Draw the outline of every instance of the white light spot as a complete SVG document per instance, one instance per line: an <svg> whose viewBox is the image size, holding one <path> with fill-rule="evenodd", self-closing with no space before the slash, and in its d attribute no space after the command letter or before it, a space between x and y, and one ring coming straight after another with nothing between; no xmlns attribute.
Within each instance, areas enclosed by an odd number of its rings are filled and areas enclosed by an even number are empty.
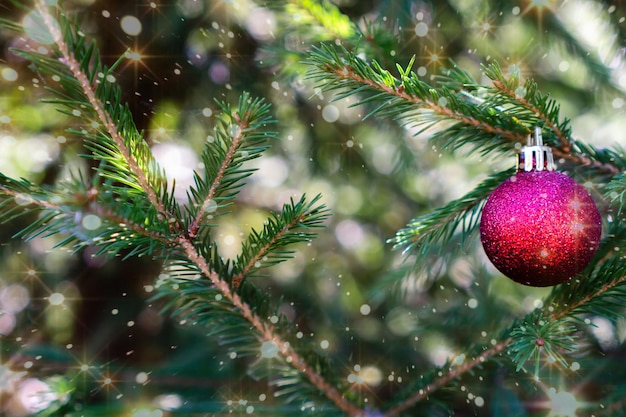
<svg viewBox="0 0 626 417"><path fill-rule="evenodd" d="M149 377L148 373L144 372L140 372L136 374L135 381L140 384L145 384L148 382L149 378Z"/></svg>
<svg viewBox="0 0 626 417"><path fill-rule="evenodd" d="M56 292L49 295L48 300L51 305L60 305L64 302L65 298L63 294L61 293Z"/></svg>
<svg viewBox="0 0 626 417"><path fill-rule="evenodd" d="M103 17L108 18L111 16L110 12L107 10L103 10L101 14L102 14Z"/></svg>
<svg viewBox="0 0 626 417"><path fill-rule="evenodd" d="M278 187L284 183L289 176L289 166L285 160L285 159L279 156L269 156L262 158L260 158L253 163L257 170L253 179L263 187L274 188Z"/></svg>
<svg viewBox="0 0 626 417"><path fill-rule="evenodd" d="M202 115L205 117L210 117L213 113L212 109L207 107L206 107L202 109Z"/></svg>
<svg viewBox="0 0 626 417"><path fill-rule="evenodd" d="M194 183L194 169L199 163L198 157L195 151L190 147L186 145L169 142L155 145L152 149L153 155L157 161L165 171L169 183L175 182L176 186L174 193L177 200L183 202L187 202L187 191Z"/></svg>
<svg viewBox="0 0 626 417"><path fill-rule="evenodd" d="M355 249L363 244L366 236L366 233L361 225L353 220L347 219L338 223L335 229L335 236L342 246L348 249Z"/></svg>
<svg viewBox="0 0 626 417"><path fill-rule="evenodd" d="M573 221L571 225L571 230L574 232L583 232L585 229L585 225L577 221Z"/></svg>
<svg viewBox="0 0 626 417"><path fill-rule="evenodd" d="M329 123L332 123L336 122L339 118L340 114L339 110L336 105L329 104L325 106L324 107L322 111L322 116L325 121Z"/></svg>
<svg viewBox="0 0 626 417"><path fill-rule="evenodd" d="M268 359L277 357L278 355L279 349L277 344L273 341L266 341L262 343L261 348L261 356L264 358L268 358Z"/></svg>
<svg viewBox="0 0 626 417"><path fill-rule="evenodd" d="M371 307L367 304L362 304L360 308L360 313L363 315L369 315L371 311Z"/></svg>
<svg viewBox="0 0 626 417"><path fill-rule="evenodd" d="M11 333L14 329L16 325L17 321L15 315L11 313L7 312L0 312L0 335L7 335Z"/></svg>
<svg viewBox="0 0 626 417"><path fill-rule="evenodd" d="M259 40L266 40L271 39L274 35L277 25L276 17L272 11L263 7L253 7L244 23L249 33L255 38Z"/></svg>
<svg viewBox="0 0 626 417"><path fill-rule="evenodd" d="M618 97L618 98L613 99L612 103L612 107L616 109L619 109L623 107L624 103L624 99Z"/></svg>
<svg viewBox="0 0 626 417"><path fill-rule="evenodd" d="M330 344L328 340L322 340L320 343L320 347L325 350L329 348Z"/></svg>
<svg viewBox="0 0 626 417"><path fill-rule="evenodd" d="M483 397L479 396L477 396L476 398L475 396L474 402L477 407L483 407L485 403Z"/></svg>
<svg viewBox="0 0 626 417"><path fill-rule="evenodd" d="M23 28L25 32L30 38L39 43L45 45L54 43L54 39L43 18L38 11L32 11L26 15L22 21ZM54 30L60 31L60 26L54 17L50 16L49 18Z"/></svg>
<svg viewBox="0 0 626 417"><path fill-rule="evenodd" d="M58 394L54 392L48 384L36 378L29 378L20 382L16 392L17 401L18 401L27 414L33 414L46 409L55 401L59 399Z"/></svg>
<svg viewBox="0 0 626 417"><path fill-rule="evenodd" d="M10 82L15 81L18 79L18 72L12 68L8 67L4 67L0 73L3 79Z"/></svg>
<svg viewBox="0 0 626 417"><path fill-rule="evenodd" d="M8 316L10 314L17 313L23 310L30 303L30 294L27 288L19 284L10 284L2 289L0 293L0 312Z"/></svg>
<svg viewBox="0 0 626 417"><path fill-rule="evenodd" d="M97 230L102 224L102 223L101 219L97 216L93 214L88 214L83 218L81 223L84 228L88 230Z"/></svg>
<svg viewBox="0 0 626 417"><path fill-rule="evenodd" d="M212 213L216 211L218 207L218 205L215 200L210 199L206 201L205 201L203 205L203 209L204 209L206 213Z"/></svg>
<svg viewBox="0 0 626 417"><path fill-rule="evenodd" d="M549 388L548 393L549 401L547 406L551 410L550 415L553 416L558 416L567 417L576 415L576 411L580 405L572 393L564 391L555 392L557 391L553 388Z"/></svg>
<svg viewBox="0 0 626 417"><path fill-rule="evenodd" d="M140 21L137 17L129 15L125 15L120 21L120 25L123 31L127 34L131 36L136 36L141 33L142 29L142 25Z"/></svg>
<svg viewBox="0 0 626 417"><path fill-rule="evenodd" d="M424 22L418 22L415 27L415 32L418 37L425 37L427 34L429 29L427 24Z"/></svg>
<svg viewBox="0 0 626 417"><path fill-rule="evenodd" d="M569 71L570 66L569 62L565 61L561 61L558 66L559 71L564 72L566 72L568 69Z"/></svg>
<svg viewBox="0 0 626 417"><path fill-rule="evenodd" d="M373 366L365 366L359 371L359 376L365 384L372 386L377 386L381 383L383 378L383 374L381 370L377 367Z"/></svg>
<svg viewBox="0 0 626 417"><path fill-rule="evenodd" d="M516 6L512 8L512 14L516 16L519 15L521 11L520 7Z"/></svg>
<svg viewBox="0 0 626 417"><path fill-rule="evenodd" d="M478 304L478 301L474 298L470 298L472 299L469 299L467 304L470 309L474 309L477 308Z"/></svg>

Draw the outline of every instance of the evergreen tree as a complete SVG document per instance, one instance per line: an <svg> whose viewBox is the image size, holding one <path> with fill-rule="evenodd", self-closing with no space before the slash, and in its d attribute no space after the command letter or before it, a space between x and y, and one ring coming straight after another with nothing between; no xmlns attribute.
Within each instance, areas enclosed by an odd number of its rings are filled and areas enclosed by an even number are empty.
<svg viewBox="0 0 626 417"><path fill-rule="evenodd" d="M586 0L562 2L408 2L248 1L108 2L35 0L26 4L5 0L0 4L4 58L0 62L0 108L2 257L0 390L4 415L117 416L301 415L371 417L466 415L523 416L616 416L626 414L623 355L626 266L622 260L626 158L619 144L625 77L622 45L625 5ZM600 209L603 237L586 268L575 260L584 248L566 239L575 254L553 266L569 275L559 285L532 287L511 281L490 264L480 243L481 215L490 194L515 174L516 153L540 133L554 155L558 168L587 189ZM522 246L546 234L553 242L593 226L575 221L555 232L523 222ZM532 261L511 256L520 242L498 242L502 256L527 273ZM563 200L562 195L528 195L529 207L538 199ZM523 161L544 166L538 153Z"/></svg>

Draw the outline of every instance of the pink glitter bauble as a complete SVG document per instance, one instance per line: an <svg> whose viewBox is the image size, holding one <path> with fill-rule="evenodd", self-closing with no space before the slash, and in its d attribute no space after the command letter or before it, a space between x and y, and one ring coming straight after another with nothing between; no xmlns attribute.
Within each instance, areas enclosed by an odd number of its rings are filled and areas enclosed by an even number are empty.
<svg viewBox="0 0 626 417"><path fill-rule="evenodd" d="M598 248L601 236L601 217L597 206L585 188L569 177L556 171L537 171L521 171L508 179L495 189L483 209L480 227L481 240L486 254L499 271L516 282L526 285L540 287L551 286L568 281L585 268Z"/></svg>

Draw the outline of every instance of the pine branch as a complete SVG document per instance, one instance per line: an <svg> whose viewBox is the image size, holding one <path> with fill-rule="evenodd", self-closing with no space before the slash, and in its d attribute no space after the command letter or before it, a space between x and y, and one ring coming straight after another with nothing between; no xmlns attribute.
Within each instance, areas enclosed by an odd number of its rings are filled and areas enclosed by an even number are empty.
<svg viewBox="0 0 626 417"><path fill-rule="evenodd" d="M559 119L559 106L557 102L541 95L535 82L528 78L522 90L524 96L518 95L516 91L521 87L518 83L513 84L505 82L500 74L492 72L496 67L500 73L499 67L495 63L485 74L493 80L493 85L496 90L507 98L507 102L515 102L519 103L519 111L527 110L534 114L538 120L543 122L549 129L553 131L560 143L560 150L565 153L569 153L571 148L569 137L571 133L570 134L567 120L561 127L554 121ZM508 108L507 111L515 112L515 109ZM565 132L561 129L568 129ZM533 103L539 103L538 105ZM511 79L516 80L516 78Z"/></svg>
<svg viewBox="0 0 626 417"><path fill-rule="evenodd" d="M342 99L352 95L366 93L367 97L360 100L357 105L371 104L376 106L366 117L378 116L402 120L402 123L421 127L420 133L443 122L450 123L443 129L432 131L432 139L440 143L442 148L454 150L469 144L484 155L496 152L509 153L516 143L525 144L528 135L536 125L548 124L559 137L559 142L552 143L555 156L579 165L590 165L613 175L620 171L620 166L610 162L598 163L593 160L595 153L581 155L572 153L572 141L566 136L570 134L567 120L560 122L558 103L538 93L533 80L527 82L523 98L518 97L514 87L520 82L515 76L506 80L496 63L487 69L486 73L497 87L483 87L486 91L486 99L475 100L469 99L466 90L455 91L450 85L476 91L480 86L465 73L457 71L449 71L447 77L440 77L440 87L436 88L422 81L411 69L413 61L405 68L398 66L399 79L375 61L368 63L357 56L357 51L351 51L340 45L323 44L311 50L309 63L312 67L308 76L324 90L338 90L337 99ZM503 111L502 104L513 104L515 109ZM458 75L461 79L455 80Z"/></svg>
<svg viewBox="0 0 626 417"><path fill-rule="evenodd" d="M482 204L494 189L513 174L513 170L506 170L491 176L476 187L470 192L461 198L453 201L446 205L413 220L406 227L397 232L396 237L390 241L398 248L402 248L404 252L411 251L418 255L417 264L422 257L430 253L429 248L450 239L461 225L462 236L467 236L473 233L479 223Z"/></svg>
<svg viewBox="0 0 626 417"><path fill-rule="evenodd" d="M606 186L605 193L607 200L612 202L613 204L617 204L617 208L616 212L617 216L621 216L624 210L624 206L626 203L626 176L624 173L620 173L613 178Z"/></svg>
<svg viewBox="0 0 626 417"><path fill-rule="evenodd" d="M502 353L510 343L510 339L506 339L502 341L493 343L491 347L484 350L479 354L471 359L457 366L451 366L438 368L431 372L432 375L438 375L436 379L415 391L414 393L384 412L383 417L394 417L398 416L418 403L426 399L434 393L449 384L453 381L477 367L482 366L485 362Z"/></svg>
<svg viewBox="0 0 626 417"><path fill-rule="evenodd" d="M120 104L120 89L109 82L108 78L115 66L106 69L101 63L94 44L86 45L82 35L74 31L73 27L62 14L61 28L51 13L45 0L37 0L36 8L53 40L58 52L58 62L66 68L60 68L49 58L25 51L18 51L43 72L58 76L64 92L59 94L60 98L56 103L66 106L71 114L85 119L95 131L95 138L89 144L95 158L108 162L112 168L105 174L115 180L123 182L146 194L148 199L163 217L170 219L170 206L174 201L168 194L165 176L154 159L148 146L135 126L128 108ZM76 111L79 107L84 111Z"/></svg>
<svg viewBox="0 0 626 417"><path fill-rule="evenodd" d="M212 284L234 307L249 323L257 334L261 343L267 342L275 345L278 354L282 356L284 360L306 377L310 383L320 391L340 409L352 416L359 416L363 414L362 410L341 395L339 391L328 382L294 350L290 344L279 337L278 332L274 325L260 318L252 309L249 304L244 301L237 292L233 291L227 282L221 279L219 275L211 270L207 261L196 249L186 237L179 237L179 243L184 251L185 256L198 267L202 274L210 280Z"/></svg>
<svg viewBox="0 0 626 417"><path fill-rule="evenodd" d="M20 52L45 73L60 77L62 90L55 92L59 98L54 103L66 107L70 113L92 123L93 133L79 132L89 139L88 145L95 158L101 160L98 175L107 180L101 187L106 193L95 192L99 202L107 203L102 207L86 205L104 219L119 223L115 229L101 222L84 236L74 230L71 236L83 244L94 243L113 252L139 242L130 255L140 255L147 252L142 247L144 240L135 234L138 221L143 220L151 231L141 234L148 240L149 252L155 244L160 247L169 246L171 257L180 251L195 267L187 272L195 274L194 269L209 279L211 285L231 304L230 315L243 318L247 323L242 329L256 333L258 341L272 344L287 363L301 374L340 409L354 416L361 414L361 410L346 399L291 347L288 342L280 338L275 326L258 315L250 304L213 269L192 243L192 237L197 235L203 218L208 210L208 202L221 196L225 200L234 198L234 191L252 171L240 168L244 162L256 157L266 148L260 144L275 135L262 132L258 129L270 122L267 113L268 106L260 100L252 100L246 95L242 96L237 112L232 113L229 108L223 107L226 120L235 120L235 125L223 125L219 131L221 143L228 143L223 153L217 152L219 163L209 165L207 170L209 177L201 178L196 176L198 187L191 192L190 200L196 198L200 208L194 212L188 229L189 237L179 232L174 243L172 232L180 231L180 213L167 191L163 172L156 164L146 143L136 130L128 108L120 105L120 91L105 82L110 69L102 68L93 42L87 48L81 36L74 32L70 23L64 20L64 34L57 26L45 3L41 0L36 6L56 44L60 56L59 62L27 51ZM327 214L322 207L314 207L316 200L307 204L303 198L299 203L286 206L280 218L270 219L270 226L254 237L267 243L258 254L275 255L274 262L281 259L280 249L289 244L308 239L313 235L305 229L318 226ZM25 229L25 233L59 232L61 223L55 210L44 216L42 221ZM208 300L203 296L190 299L192 311L201 312ZM244 256L240 276L248 275L257 262ZM162 225L166 225L169 235L165 240L160 235ZM33 193L33 186L25 183L15 185ZM43 200L35 200L45 209L53 209ZM205 153L205 160L212 158L210 147ZM70 207L61 220L74 211L77 207ZM98 74L103 74L104 81L98 81ZM275 227L287 223L276 233ZM145 208L143 194L150 206ZM108 207L122 206L118 211ZM225 139L225 135L231 135L232 140ZM133 190L140 191L140 195L133 194ZM209 248L211 242L202 242ZM229 267L227 263L217 269Z"/></svg>
<svg viewBox="0 0 626 417"><path fill-rule="evenodd" d="M197 237L203 221L207 214L216 212L219 208L224 207L237 195L239 189L243 184L243 180L252 174L253 170L242 168L243 164L260 156L267 148L267 140L277 138L275 132L260 131L263 127L275 122L268 114L270 106L261 99L253 99L245 92L240 98L237 110L233 111L227 103L218 103L223 110L215 128L215 141L207 144L201 158L204 163L205 171L203 177L196 173L194 177L195 186L189 190L189 197L190 203L188 209L192 217L187 233L192 239Z"/></svg>
<svg viewBox="0 0 626 417"><path fill-rule="evenodd" d="M246 242L242 246L242 252L237 258L235 266L236 273L233 277L231 283L235 290L240 286L244 279L263 267L268 267L284 261L290 258L293 252L283 249L288 245L309 241L314 235L311 229L321 227L328 216L328 210L323 206L314 206L322 196L318 195L314 199L307 203L304 196L296 203L292 199L290 204L285 204L280 214L273 214L266 222L262 231L258 232L253 229Z"/></svg>
<svg viewBox="0 0 626 417"><path fill-rule="evenodd" d="M542 308L529 313L504 331L498 341L493 340L491 348L484 348L483 353L460 365L440 367L431 373L438 375L424 385L420 383L413 394L406 397L385 413L385 417L393 417L408 409L465 374L489 360L493 360L498 354L506 352L519 371L532 357L536 360L543 354L565 367L566 362L562 352L570 352L574 350L573 336L577 330L573 325L572 320L579 321L579 315L591 314L614 319L622 315L623 300L626 296L626 268L619 254L609 257L587 273L582 273L570 283L556 286L552 293L544 300ZM605 241L599 251L601 256L616 244L626 243L626 229L621 229L621 235Z"/></svg>
<svg viewBox="0 0 626 417"><path fill-rule="evenodd" d="M456 123L447 129L448 133L440 132L440 139L449 138L463 139L474 144L480 143L484 146L489 143L491 148L501 150L508 149L511 142L523 142L529 129L522 126L512 117L505 115L495 119L493 109L475 105L458 98L454 92L446 88L436 89L424 82L411 70L412 62L405 68L398 66L401 77L397 78L373 60L370 65L357 56L357 51L351 52L344 47L327 44L322 45L311 50L309 63L313 66L308 77L317 82L320 87L326 90L339 90L337 100L358 93L370 93L369 97L361 100L358 104L373 104L378 105L366 117L378 115L395 119L403 119L404 123L424 126L424 130L444 120ZM489 142L485 138L494 139ZM462 146L459 142L455 147ZM455 143L450 139L449 144Z"/></svg>

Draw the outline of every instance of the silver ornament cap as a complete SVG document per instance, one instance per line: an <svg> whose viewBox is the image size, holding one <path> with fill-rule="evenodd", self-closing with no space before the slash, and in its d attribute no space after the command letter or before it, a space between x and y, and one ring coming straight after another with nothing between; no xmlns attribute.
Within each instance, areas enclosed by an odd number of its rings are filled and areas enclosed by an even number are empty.
<svg viewBox="0 0 626 417"><path fill-rule="evenodd" d="M529 135L528 138L527 145L522 148L518 156L517 163L517 172L542 171L554 171L556 167L551 147L544 145L540 127L535 127L533 135Z"/></svg>

